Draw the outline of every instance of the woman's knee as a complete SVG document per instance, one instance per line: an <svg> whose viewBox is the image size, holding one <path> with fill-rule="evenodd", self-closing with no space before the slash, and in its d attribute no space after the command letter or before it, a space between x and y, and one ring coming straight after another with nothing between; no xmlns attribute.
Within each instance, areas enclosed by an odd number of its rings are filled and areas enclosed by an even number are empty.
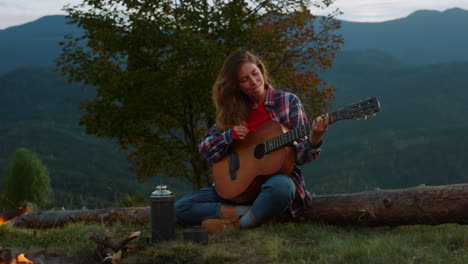
<svg viewBox="0 0 468 264"><path fill-rule="evenodd" d="M284 201L290 204L294 200L295 196L295 191L296 187L292 179L286 175L276 175L271 177L267 182L262 185L262 191L268 190L271 194L273 199L279 201Z"/></svg>
<svg viewBox="0 0 468 264"><path fill-rule="evenodd" d="M174 206L174 210L177 221L182 222L188 222L190 218L190 213L192 205L192 203L187 199L182 198L176 202Z"/></svg>
<svg viewBox="0 0 468 264"><path fill-rule="evenodd" d="M215 191L214 186L209 186L193 192L183 197L176 202L174 206L174 211L177 221L188 224L196 224L201 222L201 218L208 216L213 217L217 210L216 206L219 206L220 199L217 195Z"/></svg>

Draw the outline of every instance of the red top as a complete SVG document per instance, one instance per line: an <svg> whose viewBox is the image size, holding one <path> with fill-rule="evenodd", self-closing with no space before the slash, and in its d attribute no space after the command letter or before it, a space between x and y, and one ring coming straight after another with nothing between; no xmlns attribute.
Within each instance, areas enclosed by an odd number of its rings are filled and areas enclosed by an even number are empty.
<svg viewBox="0 0 468 264"><path fill-rule="evenodd" d="M249 132L253 132L265 122L269 120L271 120L271 118L265 107L264 103L261 104L261 105L256 108L250 110L247 120L247 127L249 130ZM234 139L238 140L240 139L236 132L232 129L232 134L234 138Z"/></svg>

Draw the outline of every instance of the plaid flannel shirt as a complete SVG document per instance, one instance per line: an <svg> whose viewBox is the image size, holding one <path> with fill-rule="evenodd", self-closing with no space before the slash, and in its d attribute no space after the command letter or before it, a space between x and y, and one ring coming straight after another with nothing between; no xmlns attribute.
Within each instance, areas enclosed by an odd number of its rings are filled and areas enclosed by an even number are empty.
<svg viewBox="0 0 468 264"><path fill-rule="evenodd" d="M269 114L272 120L275 120L287 128L292 129L307 123L307 117L302 104L296 95L288 92L274 90L273 88L267 86L267 93L265 101L265 107ZM296 165L293 170L289 175L294 182L296 187L296 197L290 209L291 214L294 218L299 215L302 209L310 207L311 203L311 194L306 190L304 177L301 171L297 166L299 166L316 159L320 154L320 148L314 150L305 136L304 138L296 140ZM225 155L234 140L231 128L225 131L218 131L215 123L207 132L199 142L199 150L202 156L208 161L213 163Z"/></svg>

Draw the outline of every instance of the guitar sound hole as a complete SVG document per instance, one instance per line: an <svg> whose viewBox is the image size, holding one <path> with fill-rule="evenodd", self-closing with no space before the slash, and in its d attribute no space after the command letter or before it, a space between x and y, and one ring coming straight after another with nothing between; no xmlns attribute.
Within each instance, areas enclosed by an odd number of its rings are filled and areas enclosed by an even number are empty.
<svg viewBox="0 0 468 264"><path fill-rule="evenodd" d="M260 159L264 157L265 153L265 146L264 144L260 144L256 146L254 151L254 155L256 159Z"/></svg>

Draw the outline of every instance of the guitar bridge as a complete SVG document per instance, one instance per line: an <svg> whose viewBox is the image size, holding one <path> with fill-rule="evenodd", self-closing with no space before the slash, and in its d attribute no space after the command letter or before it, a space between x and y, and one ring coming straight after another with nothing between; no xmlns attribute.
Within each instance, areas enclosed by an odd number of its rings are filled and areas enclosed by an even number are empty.
<svg viewBox="0 0 468 264"><path fill-rule="evenodd" d="M237 152L233 152L228 155L228 162L229 172L231 180L235 180L237 177L237 171L240 167L240 164L239 155Z"/></svg>

